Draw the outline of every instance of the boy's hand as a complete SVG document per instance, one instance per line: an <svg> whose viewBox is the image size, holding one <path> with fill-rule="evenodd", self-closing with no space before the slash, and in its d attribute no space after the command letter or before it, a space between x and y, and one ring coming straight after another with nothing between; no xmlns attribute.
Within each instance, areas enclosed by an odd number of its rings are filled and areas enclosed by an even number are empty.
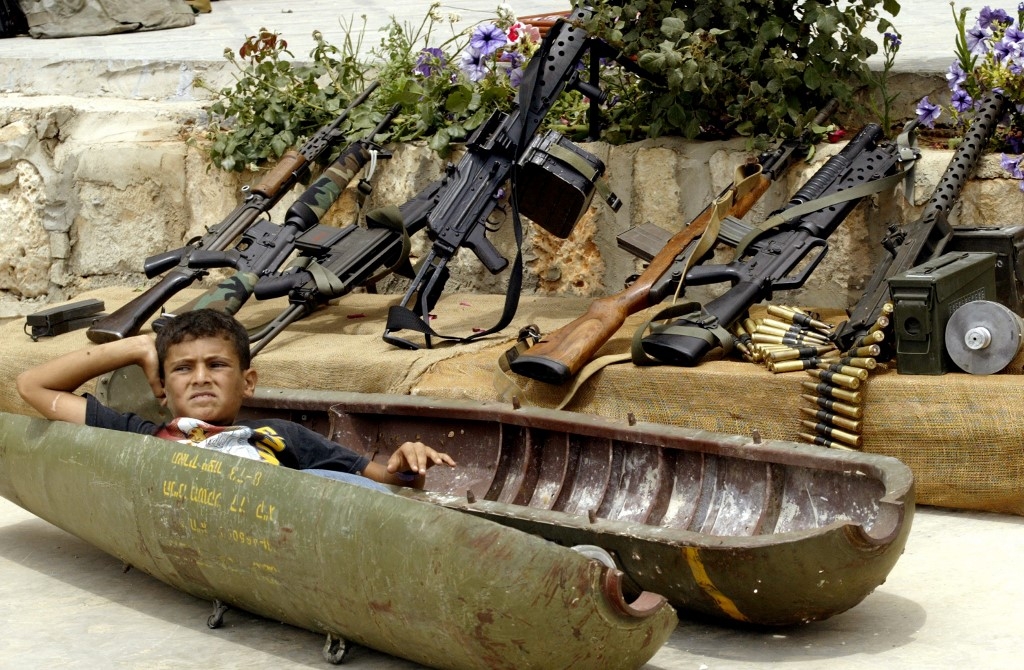
<svg viewBox="0 0 1024 670"><path fill-rule="evenodd" d="M451 467L457 465L448 454L439 452L432 448L420 442L405 442L397 448L388 461L386 468L387 472L391 474L406 472L412 472L423 476L431 466L445 464Z"/></svg>

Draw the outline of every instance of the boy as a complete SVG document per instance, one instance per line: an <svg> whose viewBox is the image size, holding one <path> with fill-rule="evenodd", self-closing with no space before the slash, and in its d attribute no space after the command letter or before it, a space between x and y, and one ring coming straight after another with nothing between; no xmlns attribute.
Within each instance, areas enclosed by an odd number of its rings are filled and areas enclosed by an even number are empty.
<svg viewBox="0 0 1024 670"><path fill-rule="evenodd" d="M75 351L20 373L16 385L22 398L48 419L152 435L182 441L246 457L359 483L362 477L381 483L423 488L426 470L436 464L456 465L450 457L419 442L407 442L399 446L385 466L370 461L293 422L278 419L235 421L244 399L253 396L258 373L251 366L248 333L233 317L211 309L188 311L174 318L156 337L137 336ZM123 414L106 407L90 394L79 396L73 392L87 380L134 363L142 368L156 397L169 409L175 420L159 426L134 414Z"/></svg>

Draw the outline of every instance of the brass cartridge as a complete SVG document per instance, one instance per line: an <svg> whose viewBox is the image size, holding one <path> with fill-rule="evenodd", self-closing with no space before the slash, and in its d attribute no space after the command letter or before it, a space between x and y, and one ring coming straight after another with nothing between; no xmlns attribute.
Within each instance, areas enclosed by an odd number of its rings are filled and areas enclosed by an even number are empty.
<svg viewBox="0 0 1024 670"><path fill-rule="evenodd" d="M870 370L878 369L878 364L876 359L868 357L857 357L849 356L847 357L840 357L837 362L841 365L854 367Z"/></svg>
<svg viewBox="0 0 1024 670"><path fill-rule="evenodd" d="M868 379L869 373L867 369L844 365L837 363L818 362L818 369L850 376L865 382Z"/></svg>
<svg viewBox="0 0 1024 670"><path fill-rule="evenodd" d="M852 391L835 386L824 382L816 384L812 382L806 381L801 383L804 388L808 390L827 397L841 400L850 403L860 404L862 400L862 394L858 391Z"/></svg>
<svg viewBox="0 0 1024 670"><path fill-rule="evenodd" d="M848 404L831 398L806 394L801 394L801 397L814 403L818 406L826 410L853 418L858 419L862 418L863 413L861 408L855 405Z"/></svg>
<svg viewBox="0 0 1024 670"><path fill-rule="evenodd" d="M806 372L813 377L825 382L851 390L855 390L859 388L861 380L855 377L839 373L816 369L810 369Z"/></svg>
<svg viewBox="0 0 1024 670"><path fill-rule="evenodd" d="M825 437L834 439L849 445L856 447L861 446L862 439L861 436L838 429L823 423L818 423L807 420L801 420L802 425Z"/></svg>
<svg viewBox="0 0 1024 670"><path fill-rule="evenodd" d="M806 433L799 433L800 438L808 442L813 444L830 448L836 448L851 451L855 450L844 444L831 440L819 435L814 435Z"/></svg>
<svg viewBox="0 0 1024 670"><path fill-rule="evenodd" d="M859 433L861 429L861 422L830 412L823 410L815 410L810 408L802 407L799 409L804 413L822 423L835 426L839 428Z"/></svg>

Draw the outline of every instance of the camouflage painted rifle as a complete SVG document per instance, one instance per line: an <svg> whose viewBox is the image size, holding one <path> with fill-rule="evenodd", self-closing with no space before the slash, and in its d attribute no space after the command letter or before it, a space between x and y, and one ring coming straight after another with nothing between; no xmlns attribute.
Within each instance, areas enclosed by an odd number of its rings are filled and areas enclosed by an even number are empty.
<svg viewBox="0 0 1024 670"><path fill-rule="evenodd" d="M87 336L92 342L101 343L121 339L137 333L145 321L177 293L208 274L207 270L189 265L192 254L200 250L218 252L227 249L264 214L272 209L284 195L308 176L312 165L322 158L344 136L337 130L354 108L362 104L378 86L378 82L373 82L333 121L319 130L297 150L288 150L274 167L255 187L242 189L246 196L242 203L218 224L211 227L205 235L183 247L150 257L144 263L144 271L150 279L164 273L160 281L126 304L98 321L87 330Z"/></svg>
<svg viewBox="0 0 1024 670"><path fill-rule="evenodd" d="M349 292L355 287L375 282L379 278L393 271L412 279L413 273L408 263L409 237L425 227L429 212L436 204L441 181L437 180L399 208L387 208L368 213L365 228L353 224L337 230L339 234L328 242L312 240L306 234L296 242L301 254L287 272L261 279L256 285L254 294L257 299L269 299L287 295L290 303L277 317L250 336L252 356L256 354L289 325L311 313L318 307Z"/></svg>
<svg viewBox="0 0 1024 670"><path fill-rule="evenodd" d="M276 273L297 248L330 248L349 235L353 226L340 228L322 225L318 223L351 181L380 149L373 139L385 132L399 111L399 106L394 106L367 136L351 144L289 208L282 226L263 219L248 228L233 249L222 251L198 249L191 253L188 260L189 268L205 269L229 266L238 271L201 296L175 311L181 312L204 308L212 308L230 314L235 314L254 292L257 282ZM174 314L165 314L153 325L157 331Z"/></svg>

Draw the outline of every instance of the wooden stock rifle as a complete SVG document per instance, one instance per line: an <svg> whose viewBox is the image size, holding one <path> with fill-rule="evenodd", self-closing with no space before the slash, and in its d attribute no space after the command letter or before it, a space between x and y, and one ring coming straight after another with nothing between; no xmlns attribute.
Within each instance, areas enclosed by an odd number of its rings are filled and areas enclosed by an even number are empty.
<svg viewBox="0 0 1024 670"><path fill-rule="evenodd" d="M677 290L690 264L710 249L694 249L692 253L686 253L693 243L725 216L740 218L745 215L776 180L793 164L807 155L814 128L825 124L837 106L833 100L817 115L801 138L783 141L775 150L763 154L754 162L741 166L733 183L721 192L717 198L684 228L674 235L652 259L644 271L628 286L618 293L596 299L582 316L538 340L523 353L518 346L505 353L505 363L514 373L551 384L567 383L620 328L628 316L659 303Z"/></svg>

